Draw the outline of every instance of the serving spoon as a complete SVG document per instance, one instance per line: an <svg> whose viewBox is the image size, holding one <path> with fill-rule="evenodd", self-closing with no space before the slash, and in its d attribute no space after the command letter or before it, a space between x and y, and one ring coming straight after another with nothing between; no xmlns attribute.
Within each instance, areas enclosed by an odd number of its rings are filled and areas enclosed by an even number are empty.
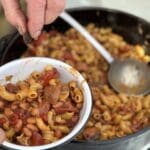
<svg viewBox="0 0 150 150"><path fill-rule="evenodd" d="M91 36L87 30L78 22L71 16L66 12L62 12L60 16L61 18L73 27L78 31L86 38L86 40L90 42L96 49L105 59L110 65L110 67L108 73L108 80L113 89L120 93L125 93L129 95L141 95L146 94L150 92L150 68L148 65L137 60L131 59L123 59L125 60L114 59L110 54L95 38Z"/></svg>

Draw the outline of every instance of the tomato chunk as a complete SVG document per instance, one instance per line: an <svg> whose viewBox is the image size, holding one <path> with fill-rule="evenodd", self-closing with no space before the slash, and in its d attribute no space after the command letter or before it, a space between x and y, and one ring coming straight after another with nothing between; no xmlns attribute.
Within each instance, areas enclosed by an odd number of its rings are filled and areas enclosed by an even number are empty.
<svg viewBox="0 0 150 150"><path fill-rule="evenodd" d="M53 107L55 110L56 114L62 114L66 112L78 112L78 109L74 106L68 101L68 102L63 103L59 106L55 105Z"/></svg>
<svg viewBox="0 0 150 150"><path fill-rule="evenodd" d="M50 108L50 103L47 101L42 101L39 105L39 113L41 118L45 121L47 121L47 114Z"/></svg>
<svg viewBox="0 0 150 150"><path fill-rule="evenodd" d="M32 146L43 145L44 143L44 141L41 135L42 134L36 133L38 132L33 132L31 139L31 144Z"/></svg>
<svg viewBox="0 0 150 150"><path fill-rule="evenodd" d="M50 79L51 79L55 78L59 76L59 74L56 68L53 69L45 72L46 73L42 75L41 78L43 86L49 85L48 84Z"/></svg>
<svg viewBox="0 0 150 150"><path fill-rule="evenodd" d="M50 103L51 104L56 104L59 98L59 97L61 90L61 85L59 84L60 85L52 86L46 86L44 90L44 96L43 94L44 99Z"/></svg>

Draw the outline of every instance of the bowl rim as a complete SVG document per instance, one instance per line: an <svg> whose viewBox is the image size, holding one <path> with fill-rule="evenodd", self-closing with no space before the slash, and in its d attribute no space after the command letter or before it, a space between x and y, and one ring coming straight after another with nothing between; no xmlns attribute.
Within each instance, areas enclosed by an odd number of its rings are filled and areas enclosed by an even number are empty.
<svg viewBox="0 0 150 150"><path fill-rule="evenodd" d="M18 67L14 74L18 73L18 69L20 71L21 67L26 65L28 67L31 63L31 66L38 65L40 62L45 65L48 64L52 64L52 66L60 68L61 68L66 72L75 78L77 82L81 84L83 92L84 98L84 107L80 110L85 110L83 111L83 115L84 116L80 117L80 122L78 122L72 130L67 135L60 139L54 142L47 144L36 146L25 146L12 143L8 141L4 141L4 143L2 143L2 146L14 149L20 149L24 150L25 149L34 150L41 149L39 150L52 148L60 146L69 142L75 137L76 137L83 128L87 122L90 116L92 109L92 100L91 91L88 84L80 73L75 69L71 66L59 60L54 59L50 58L40 57L28 57L26 58L18 59L7 63L0 68L0 69L1 74L2 72L16 66L20 66L20 68ZM34 70L34 67L33 69L30 70ZM61 75L61 72L60 73Z"/></svg>
<svg viewBox="0 0 150 150"><path fill-rule="evenodd" d="M109 8L96 6L82 6L80 7L68 8L65 10L69 13L73 13L83 11L89 11L89 10L97 12L98 11L105 11L105 12L114 14L118 13L135 19L149 26L150 28L150 21L147 20L130 13L121 10ZM130 134L123 137L116 138L108 140L91 141L88 141L84 140L82 141L78 140L74 140L70 142L76 144L76 143L81 144L91 145L99 145L114 144L120 142L126 142L136 137L140 137L141 136L147 132L150 132L150 126L147 127L135 133ZM13 44L19 37L20 36L18 32L16 30L13 35L13 39L9 40L9 44L6 46L5 51L3 56L5 56L5 55L9 49L10 49ZM3 64L4 59L3 59L1 60L0 61L0 65Z"/></svg>

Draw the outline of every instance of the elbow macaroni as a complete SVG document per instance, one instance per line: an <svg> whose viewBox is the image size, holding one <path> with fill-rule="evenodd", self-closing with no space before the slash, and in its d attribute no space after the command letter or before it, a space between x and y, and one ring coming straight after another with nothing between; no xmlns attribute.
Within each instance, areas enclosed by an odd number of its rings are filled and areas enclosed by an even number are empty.
<svg viewBox="0 0 150 150"><path fill-rule="evenodd" d="M8 92L5 88L4 86L0 86L0 96L4 99L8 101L14 101L16 99L16 95Z"/></svg>

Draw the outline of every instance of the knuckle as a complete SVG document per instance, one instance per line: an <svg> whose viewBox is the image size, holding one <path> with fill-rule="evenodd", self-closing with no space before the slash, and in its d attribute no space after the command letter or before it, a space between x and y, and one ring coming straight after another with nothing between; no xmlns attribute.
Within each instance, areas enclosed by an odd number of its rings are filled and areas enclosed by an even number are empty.
<svg viewBox="0 0 150 150"><path fill-rule="evenodd" d="M5 11L5 14L6 18L11 24L16 25L17 20L18 22L18 16L20 15L17 15L21 13L19 13L20 11L20 9L19 8L15 8L15 9ZM15 19L14 20L14 18L15 18Z"/></svg>
<svg viewBox="0 0 150 150"><path fill-rule="evenodd" d="M5 13L6 19L7 21L13 25L15 25L15 23L11 13Z"/></svg>
<svg viewBox="0 0 150 150"><path fill-rule="evenodd" d="M65 5L65 0L60 0L62 1L56 0L56 6L60 12L61 11L64 9Z"/></svg>
<svg viewBox="0 0 150 150"><path fill-rule="evenodd" d="M47 5L47 9L49 10L53 9L55 12L59 12L63 11L63 10L65 6L65 0L60 0L62 1L58 0L48 0Z"/></svg>
<svg viewBox="0 0 150 150"><path fill-rule="evenodd" d="M38 3L40 5L45 6L46 4L46 0L35 0L37 4Z"/></svg>
<svg viewBox="0 0 150 150"><path fill-rule="evenodd" d="M46 3L46 0L34 0L30 1L32 0L27 0L27 3L30 7L38 9L37 8L41 9L39 8L41 8L45 7Z"/></svg>

